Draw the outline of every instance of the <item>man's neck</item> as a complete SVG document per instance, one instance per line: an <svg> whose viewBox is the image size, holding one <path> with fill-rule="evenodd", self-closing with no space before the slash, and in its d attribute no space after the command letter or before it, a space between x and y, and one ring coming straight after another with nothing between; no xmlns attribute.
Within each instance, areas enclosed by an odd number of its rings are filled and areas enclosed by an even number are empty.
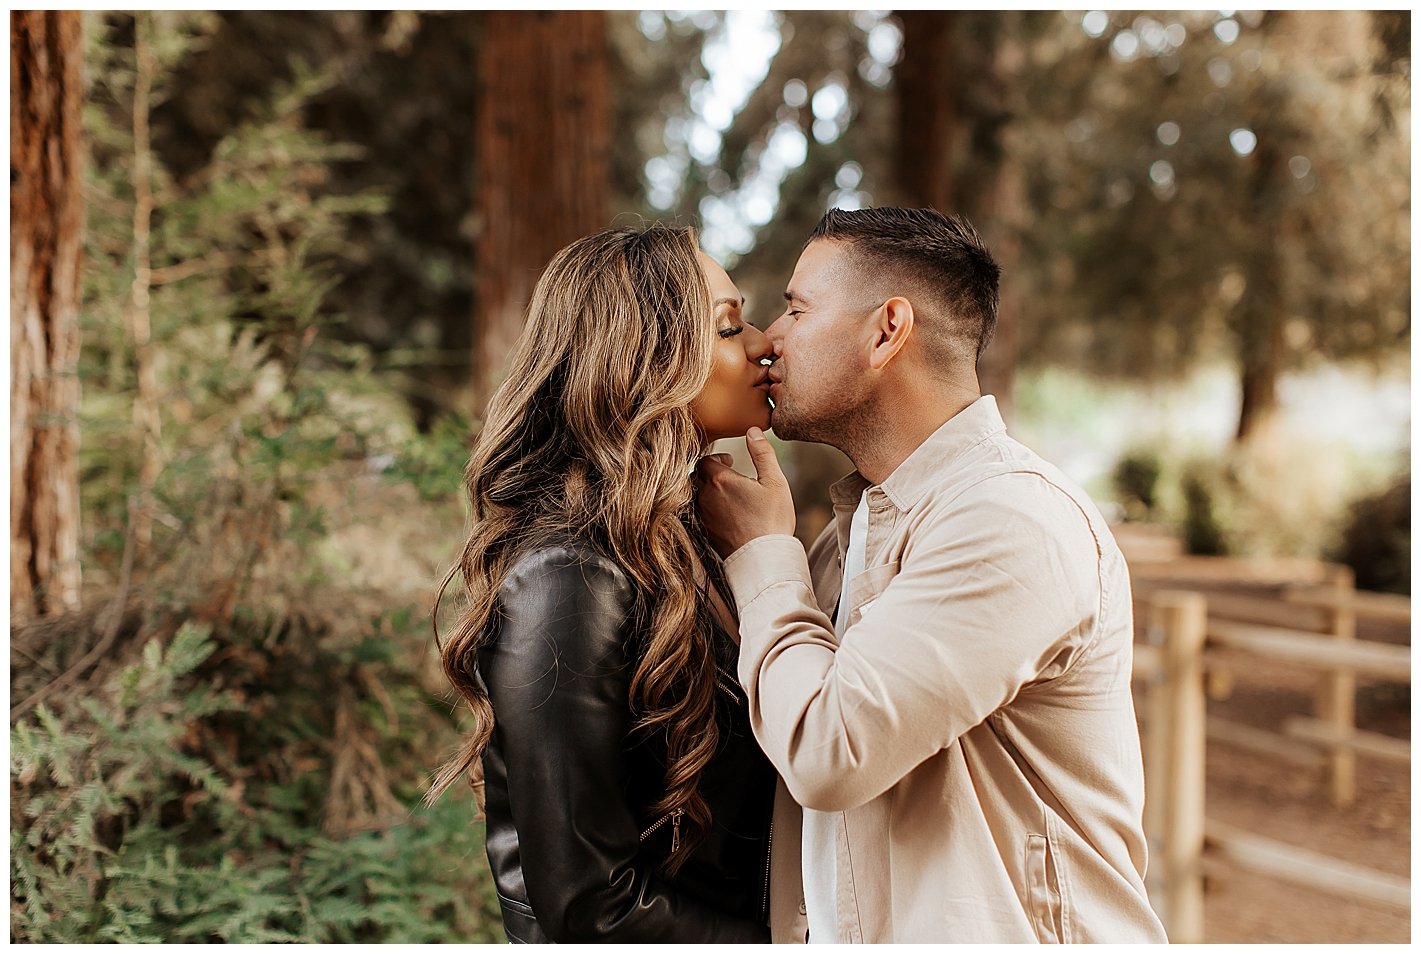
<svg viewBox="0 0 1421 954"><path fill-rule="evenodd" d="M862 433L872 436L863 442L863 446L845 450L860 474L873 485L880 484L925 441L944 424L978 400L981 396L979 390L953 386L946 394L941 390L900 395L882 405L871 415Z"/></svg>

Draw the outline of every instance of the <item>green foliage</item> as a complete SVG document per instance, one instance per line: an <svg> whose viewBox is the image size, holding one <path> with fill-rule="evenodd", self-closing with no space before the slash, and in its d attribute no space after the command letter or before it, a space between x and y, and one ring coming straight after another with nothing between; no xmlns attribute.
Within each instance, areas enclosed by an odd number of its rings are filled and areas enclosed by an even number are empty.
<svg viewBox="0 0 1421 954"><path fill-rule="evenodd" d="M1225 486L1221 478L1206 465L1197 462L1184 473L1181 483L1181 492L1184 508L1181 528L1187 552L1198 555L1223 555L1229 552L1224 528L1216 511L1221 489Z"/></svg>
<svg viewBox="0 0 1421 954"><path fill-rule="evenodd" d="M1384 489L1358 493L1356 487L1376 487L1375 459L1302 443L1288 449L1244 450L1233 448L1222 453L1183 452L1160 445L1128 451L1117 462L1112 473L1117 498L1129 519L1145 519L1171 527L1191 554L1324 559L1353 565L1360 588L1404 592L1410 583L1409 474L1388 479Z"/></svg>
<svg viewBox="0 0 1421 954"><path fill-rule="evenodd" d="M1394 15L1361 11L1188 11L1167 13L1119 11L1050 15L1051 27L1026 45L1022 77L1031 111L1014 124L1030 223L1022 229L1025 299L1050 304L1023 322L1023 356L1137 379L1158 380L1226 356L1271 393L1273 374L1341 358L1383 359L1405 348L1410 336L1409 56L1396 56L1383 42Z"/></svg>
<svg viewBox="0 0 1421 954"><path fill-rule="evenodd" d="M417 810L427 773L455 743L456 729L427 686L428 627L413 585L396 586L393 577L432 578L398 533L386 534L381 565L368 566L359 531L397 521L416 494L415 480L381 481L373 461L399 453L432 463L440 451L421 447L402 397L362 350L327 333L342 317L327 298L349 217L382 209L381 196L333 190L329 170L355 154L304 128L303 109L331 77L294 65L292 81L258 102L196 168L179 175L145 144L133 117L159 109L186 57L209 41L212 22L205 14L100 14L90 36L89 170L82 377L84 565L88 604L121 607L108 651L81 691L62 687L12 724L11 824L12 940L32 942L486 941L502 939L475 810L469 798L447 798L431 811ZM12 642L32 664L12 667L12 685L41 686L96 644L107 624L80 615L13 631ZM128 330L136 310L151 319L150 354L160 429L149 436L160 468L151 488L140 484L145 438L133 425L139 356ZM446 528L425 510L405 516L433 552L452 552ZM152 194L151 231L144 235L136 202L145 182ZM152 517L151 541L136 540L133 519L141 511ZM418 489L435 496L439 476L431 469ZM146 253L152 267L144 299L139 264Z"/></svg>
<svg viewBox="0 0 1421 954"><path fill-rule="evenodd" d="M385 471L387 478L410 482L425 501L447 497L451 488L461 488L464 468L468 460L473 424L463 415L446 415L435 420L427 435L409 441L398 455L393 458L390 468Z"/></svg>
<svg viewBox="0 0 1421 954"><path fill-rule="evenodd" d="M1361 495L1350 506L1338 541L1330 551L1329 557L1354 569L1357 588L1410 595L1411 567L1411 480L1408 472L1384 488Z"/></svg>
<svg viewBox="0 0 1421 954"><path fill-rule="evenodd" d="M1130 519L1147 519L1157 507L1162 464L1156 451L1137 449L1127 453L1118 460L1112 472L1112 482L1119 501Z"/></svg>
<svg viewBox="0 0 1421 954"><path fill-rule="evenodd" d="M164 414L159 438L162 472L152 494L165 510L158 523L184 535L181 514L199 513L203 502L255 512L257 526L281 500L300 499L304 477L335 457L364 450L350 406L374 389L357 375L360 359L319 332L337 319L324 306L335 260L347 251L342 225L351 215L383 209L384 200L377 194L340 195L325 189L330 166L353 157L350 147L327 143L301 126L301 105L330 86L331 78L301 68L216 144L206 165L179 182L133 131L135 77L143 61L122 39L127 30L164 52L164 68L151 75L155 101L163 95L186 42L200 48L207 17L168 21L143 13L132 22L118 16L104 21L90 59L93 77L86 123L96 144L89 167L90 201L81 375L84 379L82 460L86 508L101 518L90 526L102 532L124 517L145 436L130 419L138 362L129 330L132 310L145 307L152 327L152 366ZM145 238L135 224L135 184L145 182L152 195L151 233ZM135 292L135 258L142 249L151 261L150 286L140 302ZM233 500L239 477L245 499Z"/></svg>
<svg viewBox="0 0 1421 954"><path fill-rule="evenodd" d="M313 823L321 807L320 790L293 778L251 798L247 770L214 757L203 742L204 732L244 713L243 692L216 689L210 665L217 644L206 629L186 624L164 647L155 638L144 647L140 662L117 673L98 696L84 701L66 722L44 706L11 732L12 812L11 839L12 937L24 942L274 942L495 940L496 903L480 878L481 846L467 800L448 799L430 811L407 815L397 827L336 838L320 834Z"/></svg>

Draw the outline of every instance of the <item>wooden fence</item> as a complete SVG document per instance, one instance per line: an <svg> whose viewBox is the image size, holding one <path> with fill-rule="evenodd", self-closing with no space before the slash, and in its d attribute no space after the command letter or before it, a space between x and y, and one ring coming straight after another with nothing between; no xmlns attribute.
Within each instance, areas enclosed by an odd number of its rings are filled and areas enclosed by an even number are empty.
<svg viewBox="0 0 1421 954"><path fill-rule="evenodd" d="M1410 762L1410 741L1357 730L1354 720L1357 677L1410 684L1410 647L1356 640L1358 617L1410 622L1409 598L1355 592L1348 569L1322 565L1303 582L1279 586L1267 597L1175 589L1204 570L1220 572L1219 562L1182 568L1174 560L1175 572L1142 574L1139 583L1145 641L1136 645L1135 679L1145 690L1142 710L1146 782L1145 824L1151 851L1149 890L1172 942L1203 942L1203 877L1241 868L1346 897L1360 898L1410 909L1410 881L1209 821L1205 811L1205 747L1210 740L1262 751L1325 768L1331 802L1341 808L1354 800L1357 756ZM1283 661L1319 670L1314 716L1288 718L1281 734L1206 716L1207 694L1226 694L1232 671L1261 659ZM1237 581L1227 570L1216 581ZM1297 579L1297 567L1285 570Z"/></svg>

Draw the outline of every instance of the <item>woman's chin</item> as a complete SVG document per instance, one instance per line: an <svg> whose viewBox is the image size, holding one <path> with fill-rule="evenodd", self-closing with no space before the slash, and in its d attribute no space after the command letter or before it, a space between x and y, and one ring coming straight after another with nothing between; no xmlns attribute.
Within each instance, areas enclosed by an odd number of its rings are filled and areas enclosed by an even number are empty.
<svg viewBox="0 0 1421 954"><path fill-rule="evenodd" d="M770 426L772 409L766 401L766 405L755 414L746 426L745 431L748 431L751 426L757 427L764 431L770 430Z"/></svg>
<svg viewBox="0 0 1421 954"><path fill-rule="evenodd" d="M768 410L762 415L748 416L742 421L740 428L732 433L702 431L703 443L709 446L720 440L744 439L750 427L757 427L766 432L770 429L770 415Z"/></svg>

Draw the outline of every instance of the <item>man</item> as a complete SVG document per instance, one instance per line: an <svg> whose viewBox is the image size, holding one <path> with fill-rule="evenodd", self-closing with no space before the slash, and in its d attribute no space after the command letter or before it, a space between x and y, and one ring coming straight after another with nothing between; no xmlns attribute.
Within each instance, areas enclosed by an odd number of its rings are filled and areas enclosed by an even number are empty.
<svg viewBox="0 0 1421 954"><path fill-rule="evenodd" d="M754 732L804 811L802 856L810 942L1164 942L1164 931L1145 899L1141 756L1130 691L1132 600L1125 564L1101 514L1081 490L1007 433L992 397L980 395L975 364L995 325L998 267L968 222L929 210L872 209L829 212L809 239L786 292L787 309L767 332L775 347L772 426L781 438L825 442L843 450L858 469L832 488L835 519L807 553L796 539L793 501L772 449L758 429L746 436L759 480L743 477L713 456L699 468L698 506L725 565L741 618L740 679L749 695Z"/></svg>

